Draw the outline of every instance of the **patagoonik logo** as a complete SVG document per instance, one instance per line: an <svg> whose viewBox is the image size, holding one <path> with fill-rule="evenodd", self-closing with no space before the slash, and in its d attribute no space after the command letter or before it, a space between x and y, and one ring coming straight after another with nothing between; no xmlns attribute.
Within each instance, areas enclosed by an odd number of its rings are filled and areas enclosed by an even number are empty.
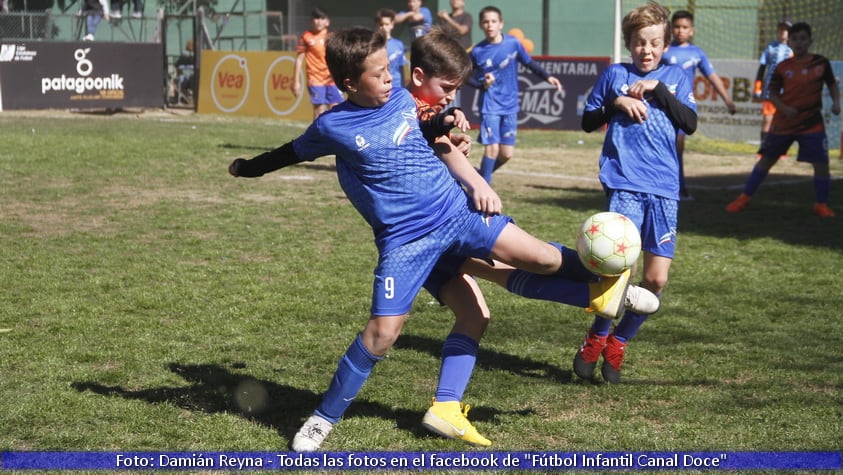
<svg viewBox="0 0 843 475"><path fill-rule="evenodd" d="M94 63L87 57L92 48L79 48L74 51L74 59L76 63L76 76L62 74L61 76L41 78L41 93L45 94L51 91L70 91L80 94L96 91L99 96L106 98L122 98L124 87L124 79L121 75L114 73L106 77L91 76L94 70Z"/></svg>
<svg viewBox="0 0 843 475"><path fill-rule="evenodd" d="M282 116L287 115L296 109L304 96L302 93L297 97L293 94L292 87L294 81L295 63L295 58L291 56L282 56L271 63L267 70L264 82L264 95L265 101L269 109L274 113Z"/></svg>
<svg viewBox="0 0 843 475"><path fill-rule="evenodd" d="M211 78L211 96L217 108L225 112L233 112L239 109L245 102L248 96L250 82L246 59L232 54L221 57L214 68Z"/></svg>

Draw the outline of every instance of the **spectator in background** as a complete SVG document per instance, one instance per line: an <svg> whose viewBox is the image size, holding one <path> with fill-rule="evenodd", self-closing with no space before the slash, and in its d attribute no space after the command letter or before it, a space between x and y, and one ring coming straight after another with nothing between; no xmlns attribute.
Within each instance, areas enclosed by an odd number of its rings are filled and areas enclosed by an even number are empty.
<svg viewBox="0 0 843 475"><path fill-rule="evenodd" d="M411 41L422 36L428 32L432 26L433 19L430 10L422 5L423 0L408 0L408 10L404 10L398 13L395 18L395 23L401 24L405 23L409 29Z"/></svg>
<svg viewBox="0 0 843 475"><path fill-rule="evenodd" d="M808 52L812 41L812 30L808 23L796 23L790 27L788 42L793 51L794 55L778 64L769 85L770 98L776 108L770 131L761 147L762 158L756 163L745 183L743 192L733 201L726 206L726 212L739 213L748 206L752 197L757 191L780 156L784 155L794 142L798 143L797 161L811 163L814 172L813 181L815 196L813 213L824 218L834 217L835 213L828 205L831 184L827 136L822 112L823 102L822 94L824 85L828 87L832 103L831 112L836 115L841 113L840 92L829 61L826 57Z"/></svg>
<svg viewBox="0 0 843 475"><path fill-rule="evenodd" d="M518 75L518 62L562 92L561 82L550 74L530 57L520 40L514 36L503 33L503 25L502 13L497 7L487 6L479 12L479 24L486 38L471 49L470 56L473 66L473 74L467 83L480 89L480 141L484 146L484 155L481 161L480 174L491 184L493 172L513 157L517 131L518 113L520 109Z"/></svg>
<svg viewBox="0 0 843 475"><path fill-rule="evenodd" d="M9 13L9 5L8 0L0 0L0 13Z"/></svg>
<svg viewBox="0 0 843 475"><path fill-rule="evenodd" d="M759 99L763 99L762 110L762 125L760 139L760 143L763 143L769 131L776 110L770 98L770 94L768 90L769 84L777 65L785 59L792 57L793 52L787 43L788 37L788 30L792 24L789 20L781 20L777 26L777 39L767 45L759 60L759 66L754 86L754 95ZM761 159L760 145L756 158Z"/></svg>
<svg viewBox="0 0 843 475"><path fill-rule="evenodd" d="M691 43L694 33L694 15L686 10L677 10L673 15L671 21L674 38L667 51L662 58L662 63L678 65L687 73L692 86L697 68L712 85L717 93L723 100L727 107L730 114L735 114L736 106L728 96L724 84L711 63L702 49ZM680 199L686 200L693 199L686 187L683 162L685 134L680 130L677 136L677 150L679 162Z"/></svg>
<svg viewBox="0 0 843 475"><path fill-rule="evenodd" d="M451 12L444 10L438 11L437 25L441 26L443 30L452 36L468 51L472 44L471 33L473 21L471 14L465 11L465 0L450 0Z"/></svg>
<svg viewBox="0 0 843 475"><path fill-rule="evenodd" d="M110 18L109 6L107 0L82 0L80 15L85 16L86 33L82 40L89 41L94 41L98 26L104 18L107 22Z"/></svg>
<svg viewBox="0 0 843 475"><path fill-rule="evenodd" d="M306 69L307 83L314 114L314 119L343 100L342 95L334 82L328 69L325 57L325 47L329 32L330 20L326 11L316 6L312 11L312 28L301 35L296 49L297 53L294 72L293 94L298 98L302 91L302 84L301 79L303 65Z"/></svg>
<svg viewBox="0 0 843 475"><path fill-rule="evenodd" d="M142 0L133 0L133 13L131 14L132 18L142 18L143 7ZM121 11L122 9L122 5L121 1L113 1L111 8L111 17L117 19L121 19L122 15Z"/></svg>
<svg viewBox="0 0 843 475"><path fill-rule="evenodd" d="M376 12L375 19L375 23L378 29L387 39L387 53L389 61L389 71L393 78L393 88L398 87L403 87L405 84L403 72L406 60L404 43L396 38L392 37L392 31L395 25L395 19L396 13L390 9L380 9Z"/></svg>

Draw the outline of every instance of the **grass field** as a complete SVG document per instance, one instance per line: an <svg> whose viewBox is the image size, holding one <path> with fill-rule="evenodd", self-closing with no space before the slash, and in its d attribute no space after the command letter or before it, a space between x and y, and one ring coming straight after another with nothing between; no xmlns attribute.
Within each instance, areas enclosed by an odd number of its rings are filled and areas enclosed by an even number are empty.
<svg viewBox="0 0 843 475"><path fill-rule="evenodd" d="M367 319L375 254L369 228L349 205L336 181L331 157L255 179L234 179L225 173L229 161L277 147L304 130L304 123L153 113L110 115L0 113L0 267L0 450L61 450L284 451L302 420L315 408L341 354ZM469 416L498 450L840 450L843 445L843 318L843 218L820 219L809 212L813 199L810 167L787 159L775 169L749 209L737 216L723 212L754 163L754 146L689 138L686 166L694 201L681 203L678 253L661 307L629 347L622 385L578 381L570 363L591 319L577 308L519 298L483 282L493 316L465 402L474 406ZM344 420L327 439L325 450L453 451L465 446L427 434L419 423L435 388L441 344L453 318L422 292L395 349L377 368ZM537 237L571 243L582 219L605 204L595 176L602 134L524 132L514 161L494 177L507 213ZM833 181L831 204L843 213L843 181ZM832 175L843 176L843 164L833 152Z"/></svg>

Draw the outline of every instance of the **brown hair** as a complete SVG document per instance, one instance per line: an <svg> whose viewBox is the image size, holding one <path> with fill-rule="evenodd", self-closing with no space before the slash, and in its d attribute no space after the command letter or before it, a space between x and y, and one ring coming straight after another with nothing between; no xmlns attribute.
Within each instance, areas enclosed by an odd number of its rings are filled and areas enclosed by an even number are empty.
<svg viewBox="0 0 843 475"><path fill-rule="evenodd" d="M339 89L344 92L348 92L344 83L345 79L358 80L365 70L364 63L368 57L377 51L385 48L386 38L380 33L359 26L334 32L328 39L326 45L326 61L331 75Z"/></svg>
<svg viewBox="0 0 843 475"><path fill-rule="evenodd" d="M670 42L671 36L670 13L667 8L655 2L650 1L645 5L636 8L629 12L624 18L622 22L622 31L625 45L629 48L632 37L635 32L647 27L655 25L663 25L665 34L664 38L666 44Z"/></svg>
<svg viewBox="0 0 843 475"><path fill-rule="evenodd" d="M420 68L425 74L430 76L458 80L463 83L472 73L472 64L468 54L462 45L454 38L439 27L433 27L430 32L414 40L411 45L410 62L411 69Z"/></svg>

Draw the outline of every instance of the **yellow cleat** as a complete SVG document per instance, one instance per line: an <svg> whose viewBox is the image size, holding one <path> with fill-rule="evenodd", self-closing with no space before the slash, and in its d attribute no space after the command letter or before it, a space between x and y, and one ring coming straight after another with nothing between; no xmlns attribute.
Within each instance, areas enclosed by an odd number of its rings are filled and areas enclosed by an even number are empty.
<svg viewBox="0 0 843 475"><path fill-rule="evenodd" d="M490 446L492 442L479 434L472 424L468 421L467 416L470 406L467 404L463 404L458 401L436 402L434 397L432 405L424 415L422 423L424 427L430 431L446 438L462 440L473 446Z"/></svg>
<svg viewBox="0 0 843 475"><path fill-rule="evenodd" d="M590 313L596 313L601 316L613 319L619 318L627 309L639 314L648 315L657 312L660 306L660 302L657 296L648 290L635 285L630 285L631 269L618 276L612 277L602 277L599 282L589 283L590 297L590 305L585 310Z"/></svg>

